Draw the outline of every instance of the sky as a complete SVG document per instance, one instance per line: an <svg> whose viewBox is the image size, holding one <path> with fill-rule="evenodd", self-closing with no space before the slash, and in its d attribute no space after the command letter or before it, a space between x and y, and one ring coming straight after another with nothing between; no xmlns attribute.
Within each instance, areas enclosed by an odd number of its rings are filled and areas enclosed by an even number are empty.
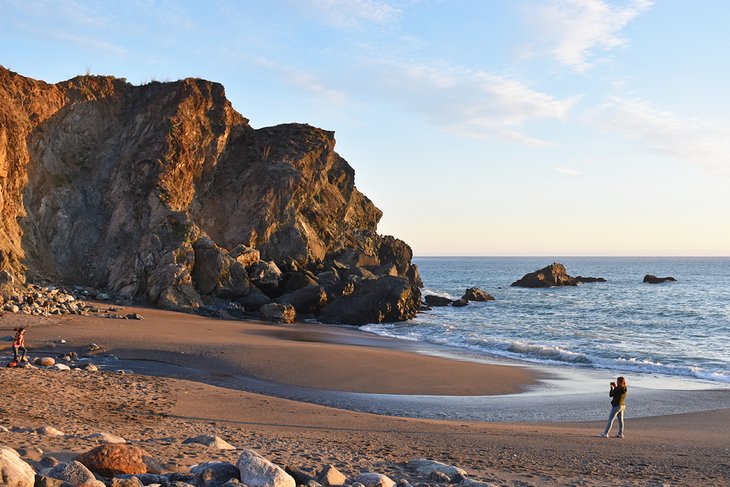
<svg viewBox="0 0 730 487"><path fill-rule="evenodd" d="M408 241L416 255L559 256L730 256L730 2L723 0L471 0L366 0L50 1L0 0L0 65L27 76L55 83L85 73L121 76L133 84L198 77L222 83L235 109L256 128L296 121L335 131L337 152L356 169L356 186L385 213L377 231Z"/></svg>

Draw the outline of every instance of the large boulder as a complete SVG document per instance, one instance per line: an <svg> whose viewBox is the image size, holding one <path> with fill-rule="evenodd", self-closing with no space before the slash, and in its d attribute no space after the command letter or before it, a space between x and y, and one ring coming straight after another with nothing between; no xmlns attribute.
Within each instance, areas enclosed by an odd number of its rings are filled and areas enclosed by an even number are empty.
<svg viewBox="0 0 730 487"><path fill-rule="evenodd" d="M327 465L317 474L317 480L322 486L327 487L331 487L342 486L346 484L347 480L346 476L338 470L335 466L331 465Z"/></svg>
<svg viewBox="0 0 730 487"><path fill-rule="evenodd" d="M290 304L270 303L262 306L259 311L261 320L270 322L291 324L295 322L296 318L296 312L294 307Z"/></svg>
<svg viewBox="0 0 730 487"><path fill-rule="evenodd" d="M447 306L451 305L453 301L450 299L442 296L432 295L429 294L424 296L425 303L430 306L434 306L438 307Z"/></svg>
<svg viewBox="0 0 730 487"><path fill-rule="evenodd" d="M247 312L252 312L259 311L261 307L271 302L271 298L270 298L255 286L251 286L247 295L236 300L236 302L242 305Z"/></svg>
<svg viewBox="0 0 730 487"><path fill-rule="evenodd" d="M385 276L377 279L363 281L350 295L341 297L324 307L318 319L326 323L341 323L359 325L370 323L405 321L414 317L420 308L420 290L409 282L407 278L392 276Z"/></svg>
<svg viewBox="0 0 730 487"><path fill-rule="evenodd" d="M327 303L328 296L324 288L315 284L297 290L291 293L283 295L276 301L283 304L289 304L293 306L298 314L318 314L323 306Z"/></svg>
<svg viewBox="0 0 730 487"><path fill-rule="evenodd" d="M487 301L493 301L495 298L481 289L474 287L468 288L462 298L463 299L470 301L482 302Z"/></svg>
<svg viewBox="0 0 730 487"><path fill-rule="evenodd" d="M176 263L169 263L155 268L150 274L147 281L148 297L149 302L162 308L177 311L199 308L203 305L199 294L194 287L192 278L188 269L184 264Z"/></svg>
<svg viewBox="0 0 730 487"><path fill-rule="evenodd" d="M559 286L577 286L576 280L567 274L565 267L559 263L554 263L546 267L527 274L520 279L512 283L511 286L533 288L539 288Z"/></svg>
<svg viewBox="0 0 730 487"><path fill-rule="evenodd" d="M232 445L218 436L210 435L200 435L198 436L189 438L183 441L183 444L188 444L193 443L200 444L211 447L215 449L222 450L234 450L237 448Z"/></svg>
<svg viewBox="0 0 730 487"><path fill-rule="evenodd" d="M311 272L306 270L299 270L301 271L288 272L283 277L279 288L281 293L285 294L294 292L305 287L317 284L317 280Z"/></svg>
<svg viewBox="0 0 730 487"><path fill-rule="evenodd" d="M230 463L224 462L204 462L191 468L191 473L197 477L196 487L218 487L233 479L239 480L240 474L239 468Z"/></svg>
<svg viewBox="0 0 730 487"><path fill-rule="evenodd" d="M31 466L21 459L18 453L14 450L0 445L0 484L4 487L33 487L35 480L35 472Z"/></svg>
<svg viewBox="0 0 730 487"><path fill-rule="evenodd" d="M195 260L192 276L197 290L204 295L213 294L218 297L226 299L235 299L246 295L249 291L249 277L244 264L236 259L232 258L226 251L218 246L210 238L204 237L197 240L193 245Z"/></svg>
<svg viewBox="0 0 730 487"><path fill-rule="evenodd" d="M277 292L283 274L274 261L260 261L248 267L249 276L252 283L266 294L270 296Z"/></svg>
<svg viewBox="0 0 730 487"><path fill-rule="evenodd" d="M251 487L297 487L294 479L281 468L271 462L252 450L244 450L239 457L236 465L239 469L240 479L241 483Z"/></svg>
<svg viewBox="0 0 730 487"><path fill-rule="evenodd" d="M416 473L416 474L428 477L430 475L434 472L444 473L449 479L450 482L458 476L463 478L467 476L467 472L461 468L449 465L439 462L423 458L411 459L406 465L406 468Z"/></svg>
<svg viewBox="0 0 730 487"><path fill-rule="evenodd" d="M395 265L399 275L404 276L410 270L413 253L409 245L403 241L392 236L382 236L378 250L378 259L381 264L387 263Z"/></svg>
<svg viewBox="0 0 730 487"><path fill-rule="evenodd" d="M366 487L395 487L395 482L391 479L385 475L377 473L368 472L364 472L359 475L355 478L353 483L359 483Z"/></svg>
<svg viewBox="0 0 730 487"><path fill-rule="evenodd" d="M229 253L229 256L244 266L247 267L259 261L260 259L260 252L253 248L240 244L232 249Z"/></svg>
<svg viewBox="0 0 730 487"><path fill-rule="evenodd" d="M49 469L43 471L44 476L64 481L73 486L94 487L105 487L104 483L97 480L93 473L84 465L78 461L74 461L68 462L63 462Z"/></svg>
<svg viewBox="0 0 730 487"><path fill-rule="evenodd" d="M659 277L652 275L648 274L644 276L643 281L645 283L655 284L667 282L674 282L677 280L673 277Z"/></svg>
<svg viewBox="0 0 730 487"><path fill-rule="evenodd" d="M112 477L118 474L131 474L162 473L163 467L142 448L134 445L126 444L105 444L88 451L75 458L93 472L108 477Z"/></svg>

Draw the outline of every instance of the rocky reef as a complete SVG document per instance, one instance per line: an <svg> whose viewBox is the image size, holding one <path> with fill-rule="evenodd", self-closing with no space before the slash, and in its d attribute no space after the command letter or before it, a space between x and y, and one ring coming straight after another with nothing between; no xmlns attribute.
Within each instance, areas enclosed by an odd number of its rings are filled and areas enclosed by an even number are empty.
<svg viewBox="0 0 730 487"><path fill-rule="evenodd" d="M596 277L570 276L563 265L557 262L535 271L527 274L510 285L515 287L538 288L564 286L576 286L581 283L606 282L605 278Z"/></svg>
<svg viewBox="0 0 730 487"><path fill-rule="evenodd" d="M334 133L300 123L255 129L229 104L222 85L199 78L135 86L115 77L81 76L55 84L34 80L0 67L0 287L6 291L33 282L83 286L102 290L117 298L147 303L174 310L229 310L242 313L255 311L273 302L283 307L267 311L290 318L290 306L299 316L320 317L335 324L412 319L420 305L420 277L409 246L397 238L376 234L381 211L354 186L354 169L336 153Z"/></svg>

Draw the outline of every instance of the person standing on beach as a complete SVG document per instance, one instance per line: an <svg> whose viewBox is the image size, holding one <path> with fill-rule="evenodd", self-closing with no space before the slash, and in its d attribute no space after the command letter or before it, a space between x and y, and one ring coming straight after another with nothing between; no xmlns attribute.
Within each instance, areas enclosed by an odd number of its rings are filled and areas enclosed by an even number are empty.
<svg viewBox="0 0 730 487"><path fill-rule="evenodd" d="M624 438L624 422L625 400L627 392L627 384L624 377L618 377L616 382L610 382L610 388L609 395L612 399L611 403L612 407L609 416L604 432L597 436L605 438L609 436L608 435L615 419L618 419L619 429L616 438Z"/></svg>
<svg viewBox="0 0 730 487"><path fill-rule="evenodd" d="M15 329L16 333L13 344L13 351L14 355L13 362L17 364L18 362L23 361L27 361L26 356L27 350L25 346L25 328L21 327ZM22 355L19 360L19 353L22 349Z"/></svg>

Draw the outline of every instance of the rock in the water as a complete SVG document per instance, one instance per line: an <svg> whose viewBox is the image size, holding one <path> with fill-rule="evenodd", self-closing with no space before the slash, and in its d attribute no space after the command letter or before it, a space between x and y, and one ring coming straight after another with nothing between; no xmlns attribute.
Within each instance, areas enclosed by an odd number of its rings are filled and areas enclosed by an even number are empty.
<svg viewBox="0 0 730 487"><path fill-rule="evenodd" d="M546 267L531 273L527 274L520 279L512 283L512 286L532 288L538 288L558 286L577 286L576 279L568 275L564 266L559 263L554 263Z"/></svg>
<svg viewBox="0 0 730 487"><path fill-rule="evenodd" d="M199 436L187 439L183 441L183 444L196 443L201 444L221 450L235 450L236 448L221 438L217 436L209 435L199 435Z"/></svg>
<svg viewBox="0 0 730 487"><path fill-rule="evenodd" d="M290 304L270 303L262 306L259 311L261 320L277 323L285 323L290 324L295 322L296 318L296 312L294 307Z"/></svg>
<svg viewBox="0 0 730 487"><path fill-rule="evenodd" d="M670 276L664 277L659 277L652 275L648 274L644 276L643 281L645 283L655 284L667 282L676 282L675 278Z"/></svg>
<svg viewBox="0 0 730 487"><path fill-rule="evenodd" d="M463 297L459 299L452 302L452 306L455 307L464 307L468 305L469 303L469 301Z"/></svg>
<svg viewBox="0 0 730 487"><path fill-rule="evenodd" d="M241 454L236 464L239 469L241 483L251 487L296 487L294 479L282 469L252 450L244 450Z"/></svg>
<svg viewBox="0 0 730 487"><path fill-rule="evenodd" d="M453 301L450 299L445 297L434 295L425 295L424 299L427 305L432 306L438 307L447 306L451 305Z"/></svg>
<svg viewBox="0 0 730 487"><path fill-rule="evenodd" d="M581 283L587 283L602 282L606 282L608 281L604 278L598 277L592 277L576 276L575 278L576 282Z"/></svg>
<svg viewBox="0 0 730 487"><path fill-rule="evenodd" d="M197 477L196 487L219 487L232 479L239 480L240 472L236 466L227 462L207 462L196 465L191 469L191 473Z"/></svg>
<svg viewBox="0 0 730 487"><path fill-rule="evenodd" d="M161 473L163 469L161 465L154 459L143 449L135 445L123 444L106 444L95 448L77 457L77 460L83 464L92 471L104 476L111 477L117 474L134 474Z"/></svg>
<svg viewBox="0 0 730 487"><path fill-rule="evenodd" d="M366 281L350 295L341 297L324 307L318 319L326 323L341 323L359 325L374 323L404 321L414 317L420 308L420 289L414 286L404 277L384 276L374 280Z"/></svg>
<svg viewBox="0 0 730 487"><path fill-rule="evenodd" d="M70 371L71 369L68 365L57 363L51 366L57 370L64 371Z"/></svg>
<svg viewBox="0 0 730 487"><path fill-rule="evenodd" d="M422 458L410 460L406 465L406 468L420 475L429 476L434 472L438 472L446 475L449 480L453 479L458 475L462 477L467 477L467 472L461 468L449 465L439 462Z"/></svg>
<svg viewBox="0 0 730 487"><path fill-rule="evenodd" d="M97 480L92 472L88 468L78 461L75 460L70 462L63 462L44 472L45 476L65 481L74 486L95 487L105 487L103 483Z"/></svg>
<svg viewBox="0 0 730 487"><path fill-rule="evenodd" d="M0 445L0 484L4 487L33 487L35 482L35 472L31 466L21 459L19 454L14 450Z"/></svg>
<svg viewBox="0 0 730 487"><path fill-rule="evenodd" d="M340 486L345 485L347 480L346 476L339 471L335 466L331 465L326 465L318 475L318 482L325 487L329 487Z"/></svg>
<svg viewBox="0 0 730 487"><path fill-rule="evenodd" d="M131 313L126 315L126 319L133 320L144 320L143 316L137 313Z"/></svg>
<svg viewBox="0 0 730 487"><path fill-rule="evenodd" d="M467 289L465 293L461 298L470 301L480 302L489 301L493 301L495 298L481 289L474 287Z"/></svg>
<svg viewBox="0 0 730 487"><path fill-rule="evenodd" d="M365 487L394 487L395 483L392 479L382 474L366 472L359 475L355 478L354 482L361 483Z"/></svg>

